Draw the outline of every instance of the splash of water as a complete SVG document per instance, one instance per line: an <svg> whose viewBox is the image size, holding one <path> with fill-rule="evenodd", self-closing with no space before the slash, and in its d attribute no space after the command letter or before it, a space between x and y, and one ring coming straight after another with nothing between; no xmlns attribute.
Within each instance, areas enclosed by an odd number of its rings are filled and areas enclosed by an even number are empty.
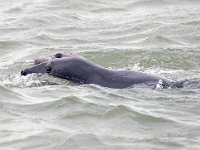
<svg viewBox="0 0 200 150"><path fill-rule="evenodd" d="M22 88L27 87L31 87L47 85L56 84L54 83L53 83L49 81L48 82L47 76L39 74L30 74L26 76L23 76L19 74L15 74L17 75L12 76L14 75L9 76L7 79L3 79L0 83L2 85L14 87L18 87Z"/></svg>

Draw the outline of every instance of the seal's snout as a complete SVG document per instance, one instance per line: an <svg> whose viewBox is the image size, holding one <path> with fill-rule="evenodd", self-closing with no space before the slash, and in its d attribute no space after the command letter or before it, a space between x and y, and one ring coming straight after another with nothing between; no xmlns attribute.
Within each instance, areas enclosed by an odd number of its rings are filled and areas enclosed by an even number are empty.
<svg viewBox="0 0 200 150"><path fill-rule="evenodd" d="M51 72L52 68L50 66L46 66L46 72L49 73Z"/></svg>
<svg viewBox="0 0 200 150"><path fill-rule="evenodd" d="M27 75L25 71L23 69L21 72L21 75L25 76L26 75Z"/></svg>

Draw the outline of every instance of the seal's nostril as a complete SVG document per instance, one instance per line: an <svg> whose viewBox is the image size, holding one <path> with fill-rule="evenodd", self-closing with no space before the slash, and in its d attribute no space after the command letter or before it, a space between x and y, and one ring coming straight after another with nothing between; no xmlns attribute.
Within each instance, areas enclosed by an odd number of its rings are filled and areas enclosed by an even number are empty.
<svg viewBox="0 0 200 150"><path fill-rule="evenodd" d="M49 73L51 72L51 67L50 66L46 66L46 70L48 74Z"/></svg>
<svg viewBox="0 0 200 150"><path fill-rule="evenodd" d="M21 75L25 76L26 74L24 70L22 70L21 73Z"/></svg>

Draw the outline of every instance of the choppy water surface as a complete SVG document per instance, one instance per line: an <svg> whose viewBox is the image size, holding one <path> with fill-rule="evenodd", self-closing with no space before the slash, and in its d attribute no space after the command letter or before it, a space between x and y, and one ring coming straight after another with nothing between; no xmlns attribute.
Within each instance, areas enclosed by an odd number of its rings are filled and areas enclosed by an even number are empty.
<svg viewBox="0 0 200 150"><path fill-rule="evenodd" d="M47 75L20 77L19 72L23 69L32 65L34 58L51 55L59 51L75 52L100 65L111 68L120 69L135 69L174 80L190 79L190 82L200 83L200 2L196 0L89 0L36 0L32 1L20 0L1 0L0 19L0 150L25 150L29 149L46 150L63 149L77 150L88 149L92 150L151 149L200 149L200 88L191 86L181 89L124 89L120 90L101 87L93 85L84 85L78 86L61 79L54 78ZM52 86L51 82L58 83Z"/></svg>

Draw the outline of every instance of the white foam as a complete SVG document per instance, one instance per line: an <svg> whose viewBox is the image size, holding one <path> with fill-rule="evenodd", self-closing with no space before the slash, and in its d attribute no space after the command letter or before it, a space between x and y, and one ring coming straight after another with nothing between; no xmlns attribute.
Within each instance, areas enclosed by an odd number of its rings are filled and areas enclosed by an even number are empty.
<svg viewBox="0 0 200 150"><path fill-rule="evenodd" d="M48 81L43 78L42 78L41 74L32 74L25 76L23 76L19 74L16 74L18 75L10 76L8 78L1 81L1 85L11 86L18 87L26 87L41 86L45 84L48 84Z"/></svg>
<svg viewBox="0 0 200 150"><path fill-rule="evenodd" d="M157 84L156 85L156 89L164 89L164 84L163 80L159 80Z"/></svg>

